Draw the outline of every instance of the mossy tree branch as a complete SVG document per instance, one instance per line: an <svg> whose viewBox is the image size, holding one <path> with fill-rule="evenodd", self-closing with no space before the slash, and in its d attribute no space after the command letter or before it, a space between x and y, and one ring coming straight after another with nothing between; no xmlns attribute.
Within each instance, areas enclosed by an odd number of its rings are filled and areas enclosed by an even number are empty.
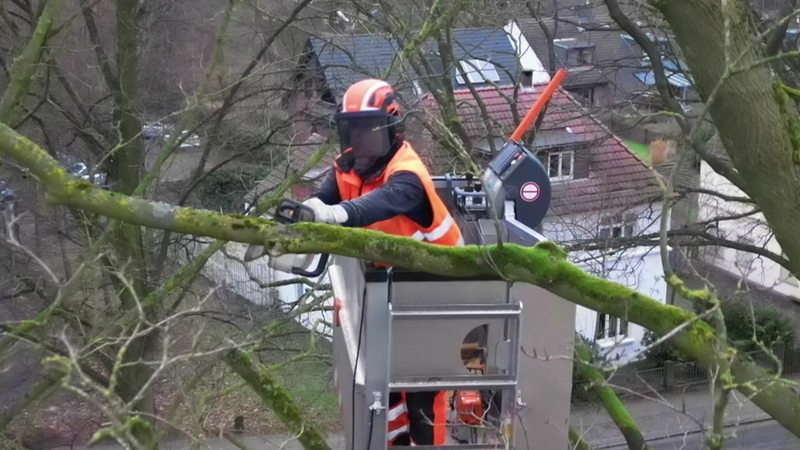
<svg viewBox="0 0 800 450"><path fill-rule="evenodd" d="M453 248L433 245L362 229L347 229L321 224L305 223L285 226L260 218L227 215L143 200L97 189L89 183L70 179L63 168L43 150L7 126L0 124L0 154L8 155L30 170L46 188L50 201L142 226L247 243L261 244L274 253L328 253L397 264L410 269L451 276L492 275L537 285L569 301L603 313L625 318L661 335L689 322L675 337L675 343L680 349L708 366L714 365L715 330L705 322L692 320L696 315L679 308L661 303L622 285L590 275L566 260L558 247L550 242L530 248L513 245ZM771 375L741 354L731 361L731 369L737 389L752 397L755 403L793 433L800 436L800 395L792 390L791 383Z"/></svg>
<svg viewBox="0 0 800 450"><path fill-rule="evenodd" d="M51 32L55 14L61 9L61 0L48 0L45 5L39 17L31 38L19 56L14 59L14 63L9 72L10 78L0 101L0 120L15 126L20 112L20 106L24 98L28 94L30 85L44 53L46 41Z"/></svg>
<svg viewBox="0 0 800 450"><path fill-rule="evenodd" d="M311 424L304 420L300 410L290 393L284 388L279 383L269 370L253 360L253 355L240 349L229 351L224 358L225 363L244 380L262 400L265 404L269 406L284 424L288 426L290 431L307 450L331 450L322 434Z"/></svg>
<svg viewBox="0 0 800 450"><path fill-rule="evenodd" d="M591 384L591 388L622 434L630 449L652 450L646 442L635 420L630 414L611 387L606 383L606 377L595 365L590 351L580 335L576 335L574 349L577 362L576 369L579 376Z"/></svg>
<svg viewBox="0 0 800 450"><path fill-rule="evenodd" d="M568 429L568 437L570 444L570 448L576 450L592 450L592 447L584 440L579 432L575 428L570 426Z"/></svg>

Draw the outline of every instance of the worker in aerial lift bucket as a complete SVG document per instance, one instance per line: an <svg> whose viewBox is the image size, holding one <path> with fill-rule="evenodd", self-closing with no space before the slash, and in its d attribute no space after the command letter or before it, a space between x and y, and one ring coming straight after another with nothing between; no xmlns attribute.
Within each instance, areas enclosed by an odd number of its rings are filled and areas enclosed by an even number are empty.
<svg viewBox="0 0 800 450"><path fill-rule="evenodd" d="M313 196L303 203L315 212L316 221L352 227L361 227L441 245L463 245L463 239L459 228L435 189L432 178L418 155L405 139L403 118L393 89L385 80L367 79L355 83L347 89L339 110L335 115L341 146L341 153ZM389 445L445 445L447 401L443 392L413 392L390 394L388 437Z"/></svg>

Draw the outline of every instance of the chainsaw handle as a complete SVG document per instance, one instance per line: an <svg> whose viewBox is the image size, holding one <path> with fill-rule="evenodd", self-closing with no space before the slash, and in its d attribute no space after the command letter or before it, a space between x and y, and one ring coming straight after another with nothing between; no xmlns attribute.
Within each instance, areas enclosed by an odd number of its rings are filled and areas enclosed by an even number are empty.
<svg viewBox="0 0 800 450"><path fill-rule="evenodd" d="M292 274L310 278L314 278L320 276L324 271L326 267L329 258L329 254L325 253L321 253L317 265L313 270L309 271L298 268L292 270Z"/></svg>
<svg viewBox="0 0 800 450"><path fill-rule="evenodd" d="M297 201L287 198L281 200L276 208L275 219L278 223L288 224L302 222L315 222L315 215L313 209ZM320 276L325 270L329 258L329 254L321 254L317 265L314 269L309 271L301 268L292 268L292 274L311 278Z"/></svg>
<svg viewBox="0 0 800 450"><path fill-rule="evenodd" d="M277 222L284 224L289 224L301 222L315 222L315 215L313 209L297 201L288 198L284 198L279 201L274 217Z"/></svg>

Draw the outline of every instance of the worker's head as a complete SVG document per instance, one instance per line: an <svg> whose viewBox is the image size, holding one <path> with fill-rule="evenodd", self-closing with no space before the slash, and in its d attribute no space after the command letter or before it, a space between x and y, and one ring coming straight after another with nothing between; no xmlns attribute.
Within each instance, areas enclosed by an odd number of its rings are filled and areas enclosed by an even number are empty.
<svg viewBox="0 0 800 450"><path fill-rule="evenodd" d="M401 145L404 137L401 110L395 99L394 89L384 81L376 79L367 79L357 82L348 88L344 95L341 107L335 116L343 152L351 152L353 159L353 166L357 173L364 173L379 160Z"/></svg>

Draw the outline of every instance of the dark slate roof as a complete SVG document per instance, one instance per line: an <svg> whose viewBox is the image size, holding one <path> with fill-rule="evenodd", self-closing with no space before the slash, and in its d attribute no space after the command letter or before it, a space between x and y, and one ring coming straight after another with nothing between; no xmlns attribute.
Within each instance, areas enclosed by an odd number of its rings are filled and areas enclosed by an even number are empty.
<svg viewBox="0 0 800 450"><path fill-rule="evenodd" d="M518 58L507 33L502 29L488 29L467 28L450 30L453 42L453 60L478 59L491 62L494 66L500 79L494 83L498 85L512 85L517 77L518 65ZM456 68L452 69L452 80L454 88L458 86L456 82ZM482 86L486 83L476 83L475 86Z"/></svg>
<svg viewBox="0 0 800 450"><path fill-rule="evenodd" d="M589 178L554 183L550 214L557 216L590 212L600 209L623 209L653 201L660 195L652 172L621 141L562 90L558 90L550 101L534 145L546 144L553 139L563 144L578 145L590 152ZM519 116L523 116L535 101L544 86L538 86L533 90L519 91L514 101L514 88L483 88L476 91L491 118L489 125L483 120L475 99L468 90L455 91L460 120L472 138L479 139L487 137L487 129L492 129L492 136L508 138L517 125L512 112L515 105ZM435 146L423 142L423 148L418 148L428 161L448 161L448 155L437 155ZM436 114L436 103L430 96L426 96L422 103L430 113ZM565 142L567 134L572 136Z"/></svg>
<svg viewBox="0 0 800 450"><path fill-rule="evenodd" d="M378 35L335 35L320 38L314 37L309 39L309 52L315 54L327 86L338 99L348 86L364 78L384 78L398 89L402 89L404 83L402 66L398 65L390 75L386 73L399 53L396 43L391 39Z"/></svg>
<svg viewBox="0 0 800 450"><path fill-rule="evenodd" d="M307 45L309 53L315 57L327 87L334 96L338 100L349 85L364 78L372 77L385 79L399 91L409 91L418 77L407 65L396 63L392 73L386 73L395 61L401 50L400 46L390 38L377 35L331 35L320 37L310 38ZM513 85L518 68L518 63L513 46L504 30L476 28L451 29L453 60L470 59L478 59L490 62L495 66L499 79L493 83L499 85ZM426 43L431 64L439 74L433 74L434 78L440 76L443 72L434 41ZM456 67L447 68L454 86L459 86L456 82ZM475 86L485 86L487 83L474 83Z"/></svg>

